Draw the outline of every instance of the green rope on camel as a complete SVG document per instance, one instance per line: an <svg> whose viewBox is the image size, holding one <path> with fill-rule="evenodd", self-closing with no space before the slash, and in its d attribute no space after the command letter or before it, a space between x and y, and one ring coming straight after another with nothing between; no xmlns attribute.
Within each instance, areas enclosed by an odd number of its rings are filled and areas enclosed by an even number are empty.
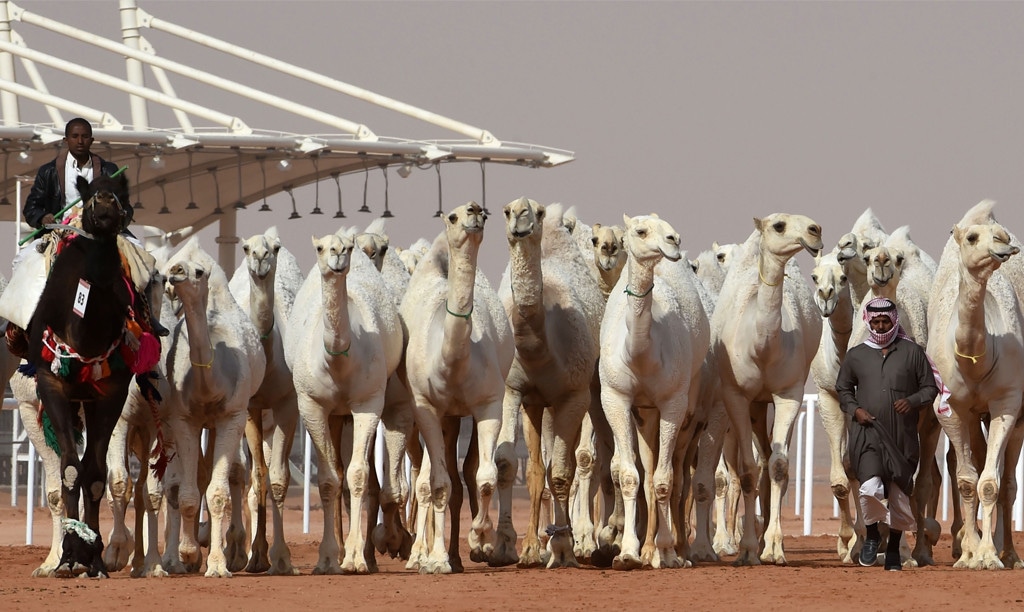
<svg viewBox="0 0 1024 612"><path fill-rule="evenodd" d="M47 446L59 455L61 451L60 445L49 416L44 411L41 418L41 422L45 440ZM84 442L83 430L79 422L74 425L74 438L76 446L81 446Z"/></svg>

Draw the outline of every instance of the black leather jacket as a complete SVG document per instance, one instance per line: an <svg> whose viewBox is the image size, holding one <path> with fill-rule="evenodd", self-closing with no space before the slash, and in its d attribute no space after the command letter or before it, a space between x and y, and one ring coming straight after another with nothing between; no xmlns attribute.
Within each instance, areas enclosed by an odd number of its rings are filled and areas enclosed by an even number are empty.
<svg viewBox="0 0 1024 612"><path fill-rule="evenodd" d="M39 228L43 217L47 214L55 215L65 207L65 203L63 175L68 153L65 149L54 160L42 165L39 169L23 210L23 216L26 222L33 228ZM93 153L92 158L93 168L99 168L102 175L111 176L119 169L115 163L106 161ZM129 203L123 203L130 221L134 210Z"/></svg>

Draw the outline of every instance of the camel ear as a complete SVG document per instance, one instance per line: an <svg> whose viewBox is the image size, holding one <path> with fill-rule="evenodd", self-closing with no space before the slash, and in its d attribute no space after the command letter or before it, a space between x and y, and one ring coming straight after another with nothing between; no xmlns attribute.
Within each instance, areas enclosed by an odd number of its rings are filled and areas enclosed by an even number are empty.
<svg viewBox="0 0 1024 612"><path fill-rule="evenodd" d="M537 203L535 211L536 218L539 222L543 220L545 215L545 209L544 205Z"/></svg>
<svg viewBox="0 0 1024 612"><path fill-rule="evenodd" d="M717 241L713 241L712 246L713 247L711 247L713 251L717 251L720 247L719 243Z"/></svg>
<svg viewBox="0 0 1024 612"><path fill-rule="evenodd" d="M694 273L697 273L699 268L699 260L689 260L689 262L690 266Z"/></svg>
<svg viewBox="0 0 1024 612"><path fill-rule="evenodd" d="M242 247L243 251L247 257L250 253L250 246L247 242L243 242Z"/></svg>
<svg viewBox="0 0 1024 612"><path fill-rule="evenodd" d="M318 240L316 236L312 234L311 239L312 245L313 245L315 249L318 245Z"/></svg>
<svg viewBox="0 0 1024 612"><path fill-rule="evenodd" d="M632 222L632 218L625 214L623 214L623 218L624 226L628 228Z"/></svg>
<svg viewBox="0 0 1024 612"><path fill-rule="evenodd" d="M764 223L762 219L755 217L753 219L754 223L754 227L759 231L762 231Z"/></svg>
<svg viewBox="0 0 1024 612"><path fill-rule="evenodd" d="M964 234L964 230L957 225L954 225L952 228L951 233L956 243L959 245L961 245Z"/></svg>
<svg viewBox="0 0 1024 612"><path fill-rule="evenodd" d="M595 223L592 227L592 232L596 233L602 226L600 223Z"/></svg>
<svg viewBox="0 0 1024 612"><path fill-rule="evenodd" d="M89 182L86 178L82 176L78 176L76 179L76 187L81 197L81 202L87 202L91 197L91 193L89 187Z"/></svg>

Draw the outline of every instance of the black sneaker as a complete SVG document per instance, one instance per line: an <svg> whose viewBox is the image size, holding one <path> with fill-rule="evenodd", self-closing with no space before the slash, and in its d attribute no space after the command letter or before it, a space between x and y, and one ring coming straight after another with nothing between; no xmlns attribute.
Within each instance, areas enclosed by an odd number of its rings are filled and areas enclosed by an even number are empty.
<svg viewBox="0 0 1024 612"><path fill-rule="evenodd" d="M886 571L901 571L902 569L899 553L891 554L887 551L885 555L885 563L884 567Z"/></svg>
<svg viewBox="0 0 1024 612"><path fill-rule="evenodd" d="M860 552L859 561L860 565L866 567L870 567L876 564L878 551L880 544L880 540L866 539Z"/></svg>

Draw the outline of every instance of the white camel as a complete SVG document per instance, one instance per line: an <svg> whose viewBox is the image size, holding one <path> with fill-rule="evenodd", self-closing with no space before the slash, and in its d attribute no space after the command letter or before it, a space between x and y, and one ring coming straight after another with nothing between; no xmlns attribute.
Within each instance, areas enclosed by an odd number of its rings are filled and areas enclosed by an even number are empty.
<svg viewBox="0 0 1024 612"><path fill-rule="evenodd" d="M504 207L510 261L499 291L514 333L516 355L505 385L502 432L498 450L499 470L515 466L515 424L521 406L523 431L529 453L527 479L532 509L519 560L519 567L578 565L573 548L573 536L569 518L569 491L575 470L575 449L583 419L591 402L591 385L599 351L598 338L604 301L582 255L562 221L562 205L551 205L552 214L547 215L545 207L527 198L518 198ZM514 560L514 536L511 551L506 536L513 533L511 511L511 476L499 478L499 541L492 564L505 564ZM549 555L543 554L538 529L546 473L554 504L554 525L550 528ZM541 437L545 412L550 412L552 441L548 467L543 465Z"/></svg>
<svg viewBox="0 0 1024 612"><path fill-rule="evenodd" d="M953 566L980 569L1000 569L1005 566L1020 567L1021 562L1014 549L1009 529L1004 529L999 549L992 536L998 502L1005 525L1009 524L1012 493L1016 490L1014 468L1020 453L1024 428L1017 426L1024 394L1024 381L1019 372L1024 359L1024 319L1021 314L1021 298L1024 291L1024 261L1014 256L1020 252L1020 243L992 216L993 201L984 201L970 209L955 226L941 256L929 303L928 321L931 332L928 349L950 393L947 409L939 397L937 404L940 423L957 455L957 483L963 506L962 553ZM989 418L987 443L974 434L980 420L986 412ZM977 521L979 498L981 505L981 532L979 537Z"/></svg>
<svg viewBox="0 0 1024 612"><path fill-rule="evenodd" d="M789 473L789 441L791 429L802 402L806 378L821 335L821 317L814 306L811 292L792 257L805 248L813 254L823 249L820 226L806 216L775 213L763 219L755 219L755 229L731 264L718 301L729 308L718 307L712 317L712 347L718 363L724 401L737 442L740 458L739 475L744 498L743 533L736 565L766 563L785 564L780 514L782 497L788 487ZM758 536L755 524L755 500L758 488L758 466L754 463L752 434L755 430L765 452L771 451L766 468L771 480L771 497L761 501L762 510L770 512L764 536L764 551L758 559ZM767 405L770 401L776 408L770 440L767 429Z"/></svg>
<svg viewBox="0 0 1024 612"><path fill-rule="evenodd" d="M654 215L631 217L623 215L625 243L629 256L625 272L609 297L601 327L601 357L599 362L602 406L615 438L614 460L625 507L625 522L620 554L613 560L613 568L624 570L646 567L678 567L686 563L676 553L676 532L682 532L681 525L673 525L674 454L678 437L693 437L696 426L694 417L701 367L709 347L710 333L707 315L697 294L699 282L680 251L679 236L671 225ZM641 552L637 531L638 510L637 497L642 485L647 505L647 531ZM637 469L633 426L644 471L643 483Z"/></svg>
<svg viewBox="0 0 1024 612"><path fill-rule="evenodd" d="M258 334L266 360L266 370L261 384L249 402L245 434L252 460L250 497L251 525L251 545L246 572L267 572L272 575L297 575L284 532L283 510L290 482L289 459L298 419L297 399L292 374L284 357L284 339L287 333L288 318L303 277L294 256L282 246L276 227L270 227L266 232L250 237L242 243L245 259L235 272L229 284L232 295L247 314ZM268 548L266 517L268 482L273 503L271 508L274 531L273 546ZM272 425L269 440L265 440L264 431L267 417Z"/></svg>
<svg viewBox="0 0 1024 612"><path fill-rule="evenodd" d="M206 577L231 577L228 566L237 557L236 538L244 538L244 533L228 534L229 558L225 554L224 521L230 515L241 516L240 483L229 487L229 473L238 460L238 452L245 426L249 401L262 382L267 364L258 333L246 314L229 293L227 277L214 259L200 247L194 236L165 265L164 271L172 301L179 304L184 316L174 327L164 359L170 393L164 399L164 413L174 438L177 461L171 463L180 485L169 484L171 503L177 506L181 519L180 541L177 548L177 560L170 569L165 557L164 569L180 572L179 562L187 570L199 570L201 554L195 533L202 492L197 482L200 459L200 437L202 428L210 429L212 452L212 469L206 495L209 507L211 535Z"/></svg>
<svg viewBox="0 0 1024 612"><path fill-rule="evenodd" d="M456 447L459 417L473 416L476 426L478 465L475 476L479 500L468 538L472 556L484 561L494 553L494 534L489 512L491 497L500 482L494 454L501 422L505 378L511 366L514 350L511 329L501 303L477 263L486 218L481 207L473 201L457 208L443 218L445 229L415 268L400 311L410 333L406 359L409 388L415 400L415 420L426 445L427 456L416 485L418 503L416 537L407 567L425 573L448 573L462 571L459 553L459 514L462 496L456 462ZM445 548L444 529L448 510L452 524L449 546Z"/></svg>
<svg viewBox="0 0 1024 612"><path fill-rule="evenodd" d="M316 447L320 469L318 473L324 528L314 574L369 573L375 569L374 560L366 558L364 531L360 528L366 508L369 444L382 415L388 378L394 373L402 356L403 333L397 310L387 292L380 291L381 275L361 250L354 248L353 234L341 231L312 241L317 254L317 265L306 278L298 294L289 323L290 334L286 340L286 358L293 372L300 416ZM339 466L346 460L345 473L350 501L350 527L342 558L337 534L340 488ZM353 437L351 456L340 456L337 436L342 417L352 416Z"/></svg>
<svg viewBox="0 0 1024 612"><path fill-rule="evenodd" d="M840 407L835 383L849 344L849 340L853 327L854 309L847 270L839 260L841 250L837 247L830 253L816 257L811 279L815 285L814 300L822 317L829 323L821 335L819 345L811 365L811 373L818 392L818 411L828 438L830 453L830 485L840 510L840 522L837 540L837 552L842 563L853 563L853 554L859 538L856 530L859 505L851 506L851 490L850 479L844 464L848 442L846 418Z"/></svg>

